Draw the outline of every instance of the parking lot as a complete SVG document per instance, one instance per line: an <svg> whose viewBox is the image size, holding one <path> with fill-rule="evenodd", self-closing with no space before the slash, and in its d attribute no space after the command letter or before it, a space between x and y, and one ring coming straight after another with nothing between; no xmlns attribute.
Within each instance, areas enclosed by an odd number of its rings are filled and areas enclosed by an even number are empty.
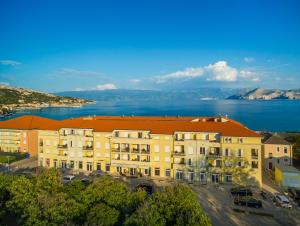
<svg viewBox="0 0 300 226"><path fill-rule="evenodd" d="M232 186L227 186L223 185L221 186L209 185L195 186L191 185L191 187L195 192L204 211L211 217L213 225L225 225L223 226L236 225L242 226L246 225L249 226L253 225L257 226L264 225L276 226L283 225L289 226L294 225L300 225L300 220L299 216L300 212L299 208L295 206L293 209L286 209L275 205L270 194L268 195L267 200L263 200L260 194L260 190L256 189L252 189L253 193L253 197L262 200L263 208L256 209L256 208L235 205L233 201L234 199L229 191Z"/></svg>

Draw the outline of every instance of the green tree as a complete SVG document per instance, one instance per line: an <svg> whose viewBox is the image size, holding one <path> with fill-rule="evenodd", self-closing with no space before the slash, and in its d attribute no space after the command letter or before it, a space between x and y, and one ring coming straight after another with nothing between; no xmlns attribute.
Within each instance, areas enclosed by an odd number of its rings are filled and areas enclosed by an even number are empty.
<svg viewBox="0 0 300 226"><path fill-rule="evenodd" d="M120 214L119 211L112 207L110 207L107 205L103 203L100 203L91 208L87 216L87 223L92 225L105 226L110 226L114 225L118 222L119 214Z"/></svg>
<svg viewBox="0 0 300 226"><path fill-rule="evenodd" d="M179 226L183 225L196 226L207 226L211 225L210 220L206 214L204 214L195 195L192 190L188 187L184 185L177 185L173 187L166 187L164 191L155 193L151 199L146 200L144 204L132 215L126 220L126 225L134 226L135 225L174 225Z"/></svg>
<svg viewBox="0 0 300 226"><path fill-rule="evenodd" d="M4 216L7 210L6 206L6 202L9 201L10 196L10 192L9 189L15 177L7 174L0 174L0 222L3 215Z"/></svg>

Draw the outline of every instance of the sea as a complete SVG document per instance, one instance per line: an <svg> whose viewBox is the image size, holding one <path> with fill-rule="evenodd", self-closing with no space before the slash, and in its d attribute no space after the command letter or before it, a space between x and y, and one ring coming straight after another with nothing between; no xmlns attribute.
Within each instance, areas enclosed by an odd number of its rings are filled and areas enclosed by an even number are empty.
<svg viewBox="0 0 300 226"><path fill-rule="evenodd" d="M300 131L300 101L288 100L248 101L250 100L203 100L199 101L164 101L146 102L124 101L102 101L80 107L53 107L38 109L27 109L18 111L12 116L0 120L5 120L24 115L35 115L59 120L68 118L72 118L82 116L105 115L115 115L136 116L140 115L147 116L218 116L226 116L242 123L249 128L258 131L264 131L281 132L288 131L293 132Z"/></svg>

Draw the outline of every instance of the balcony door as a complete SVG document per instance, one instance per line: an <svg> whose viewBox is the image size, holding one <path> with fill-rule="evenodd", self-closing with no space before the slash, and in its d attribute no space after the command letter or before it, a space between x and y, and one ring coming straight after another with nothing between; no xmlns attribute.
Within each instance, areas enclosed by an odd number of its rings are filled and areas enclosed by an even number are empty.
<svg viewBox="0 0 300 226"><path fill-rule="evenodd" d="M220 181L220 174L213 174L212 173L211 178L212 183L219 183Z"/></svg>

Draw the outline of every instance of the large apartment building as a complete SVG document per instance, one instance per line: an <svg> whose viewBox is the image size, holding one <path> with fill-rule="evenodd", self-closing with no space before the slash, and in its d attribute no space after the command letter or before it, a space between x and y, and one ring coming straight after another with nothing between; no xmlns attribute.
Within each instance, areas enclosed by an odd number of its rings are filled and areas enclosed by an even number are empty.
<svg viewBox="0 0 300 226"><path fill-rule="evenodd" d="M0 123L0 131L6 133L16 131L21 133L30 131L36 133L36 145L31 147L38 153L38 165L45 167L68 168L78 172L90 172L99 170L114 174L115 173L161 179L184 180L197 183L229 183L233 182L241 184L262 185L262 151L261 136L238 122L224 117L175 117L105 116L84 117L59 121L33 116L24 116ZM0 141L1 148L6 139L2 135ZM19 147L16 143L15 148Z"/></svg>

